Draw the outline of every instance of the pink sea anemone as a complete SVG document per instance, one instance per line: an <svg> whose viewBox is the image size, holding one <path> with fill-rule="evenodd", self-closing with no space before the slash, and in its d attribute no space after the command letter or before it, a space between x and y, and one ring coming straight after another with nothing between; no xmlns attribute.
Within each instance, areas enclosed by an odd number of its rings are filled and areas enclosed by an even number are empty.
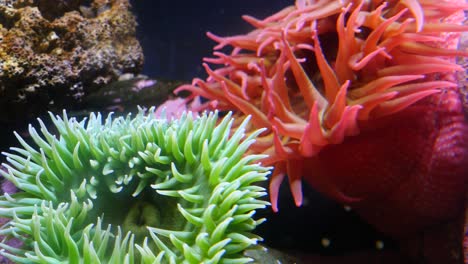
<svg viewBox="0 0 468 264"><path fill-rule="evenodd" d="M193 110L213 109L236 110L242 115L252 115L253 126L269 128L251 151L270 154L264 162L275 166L270 183L270 195L273 207L276 212L279 186L287 174L296 205L302 205L301 179L303 178L319 191L338 201L352 206L364 217L383 231L396 236L406 235L429 225L455 217L464 209L468 172L468 125L464 115L455 73L465 69L456 63L456 56L468 56L468 51L457 49L460 34L468 29L463 23L468 4L457 0L365 0L361 1L315 0L298 0L294 4L261 21L247 15L243 18L257 29L245 35L220 37L208 32L209 37L217 42L213 58L206 58L204 66L209 76L207 80L195 79L192 84L180 87L178 91L187 90L192 93L190 99L202 97L208 100ZM219 51L227 47L232 48L226 53ZM403 215L405 221L397 221Z"/></svg>

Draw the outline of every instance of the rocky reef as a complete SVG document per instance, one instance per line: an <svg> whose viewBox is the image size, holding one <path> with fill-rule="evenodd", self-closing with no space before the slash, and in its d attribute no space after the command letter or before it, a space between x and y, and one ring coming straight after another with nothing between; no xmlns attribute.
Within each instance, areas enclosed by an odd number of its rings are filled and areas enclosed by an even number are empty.
<svg viewBox="0 0 468 264"><path fill-rule="evenodd" d="M81 101L85 96L118 79L120 75L128 73L133 74L140 72L143 64L143 54L142 49L136 37L136 20L130 9L129 0L72 0L68 1L28 0L0 0L0 123L7 123L17 120L23 120L49 109L70 108Z"/></svg>

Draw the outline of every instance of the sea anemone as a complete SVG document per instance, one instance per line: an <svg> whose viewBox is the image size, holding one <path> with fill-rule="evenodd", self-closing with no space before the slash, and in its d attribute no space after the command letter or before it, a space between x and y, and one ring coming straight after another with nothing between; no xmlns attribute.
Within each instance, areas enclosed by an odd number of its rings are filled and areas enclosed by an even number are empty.
<svg viewBox="0 0 468 264"><path fill-rule="evenodd" d="M468 30L467 26L462 24L468 4L457 0L348 1L322 0L298 0L294 4L262 20L247 16L243 18L256 28L248 34L229 37L220 37L208 32L209 37L218 42L214 54L217 58L206 58L204 66L209 76L207 80L195 79L191 85L180 86L177 91L187 90L193 93L189 99L202 97L208 100L193 110L211 109L236 110L239 115L251 115L254 128L264 127L268 129L251 148L252 152L270 154L263 162L275 166L270 183L270 194L273 210L278 210L277 201L280 184L287 174L296 205L302 205L302 177L319 191L336 200L354 207L369 221L389 234L398 235L414 232L425 226L453 217L461 212L465 201L468 154L468 127L461 104L455 72L465 70L454 61L457 56L468 56L468 51L456 49L460 33ZM398 220L401 215L408 215L404 226ZM231 50L227 54L218 51L228 46ZM207 63L217 65L214 70Z"/></svg>
<svg viewBox="0 0 468 264"><path fill-rule="evenodd" d="M230 113L219 121L217 113L204 114L196 118L189 113L183 114L180 119L169 121L164 118L156 118L153 108L148 112L141 110L134 118L130 116L114 118L110 114L103 122L100 114L91 114L87 120L78 121L74 118L68 118L64 110L63 117L50 115L59 136L52 135L39 119L41 135L30 125L29 130L34 144L28 143L16 134L22 148L11 148L12 153L5 153L8 162L3 164L7 172L0 173L20 190L15 193L6 193L0 197L0 217L10 219L0 230L0 236L6 237L0 245L2 254L16 263L245 263L252 261L243 255L243 250L253 248L261 238L250 232L265 219L254 220L253 216L257 209L266 207L268 203L258 198L265 195L264 189L254 183L265 180L269 169L256 162L265 155L243 155L262 130L245 137L244 130L248 123L246 118L236 133L230 134L230 128L233 122ZM16 248L8 245L9 239L19 239L23 246Z"/></svg>

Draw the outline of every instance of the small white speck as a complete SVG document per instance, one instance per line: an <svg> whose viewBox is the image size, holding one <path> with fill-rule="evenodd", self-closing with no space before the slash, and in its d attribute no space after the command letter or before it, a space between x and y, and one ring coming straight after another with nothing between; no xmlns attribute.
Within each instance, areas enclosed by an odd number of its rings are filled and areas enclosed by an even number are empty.
<svg viewBox="0 0 468 264"><path fill-rule="evenodd" d="M380 240L377 240L375 243L375 245L376 249L381 250L384 248L384 242Z"/></svg>
<svg viewBox="0 0 468 264"><path fill-rule="evenodd" d="M352 208L350 206L346 205L345 204L344 209L347 213L348 212L352 210Z"/></svg>
<svg viewBox="0 0 468 264"><path fill-rule="evenodd" d="M321 243L323 247L327 248L329 247L331 243L330 239L329 239L325 237L326 238L322 238Z"/></svg>

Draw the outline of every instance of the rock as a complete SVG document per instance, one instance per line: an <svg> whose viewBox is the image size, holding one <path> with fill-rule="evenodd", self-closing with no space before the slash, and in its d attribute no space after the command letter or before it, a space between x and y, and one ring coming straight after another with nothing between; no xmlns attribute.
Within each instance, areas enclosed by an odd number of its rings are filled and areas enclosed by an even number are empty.
<svg viewBox="0 0 468 264"><path fill-rule="evenodd" d="M83 97L118 79L120 75L129 73L136 74L142 70L143 54L142 49L136 37L136 19L130 11L129 0L96 0L92 1L74 0L51 1L47 0L32 1L28 0L0 0L0 122L4 123L31 117L48 110L70 108L81 101Z"/></svg>

